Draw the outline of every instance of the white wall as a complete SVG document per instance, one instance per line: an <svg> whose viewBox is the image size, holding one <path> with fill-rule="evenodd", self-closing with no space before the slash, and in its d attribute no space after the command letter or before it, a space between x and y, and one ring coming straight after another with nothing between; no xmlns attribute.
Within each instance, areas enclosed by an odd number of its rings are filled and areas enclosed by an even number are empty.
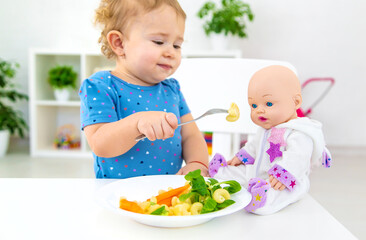
<svg viewBox="0 0 366 240"><path fill-rule="evenodd" d="M312 77L333 77L336 81L336 85L319 105L314 108L311 117L324 123L324 130L328 144L334 146L361 146L366 147L366 111L364 93L366 89L366 32L366 18L363 14L366 10L366 1L346 0L276 0L246 0L250 4L255 15L255 21L248 25L248 39L241 40L235 39L231 40L231 48L241 48L245 58L256 58L288 61L297 68L299 76L302 81ZM27 91L28 79L28 51L29 47L48 48L87 49L98 49L96 44L99 33L92 26L93 11L98 4L98 0L14 0L10 1L0 0L0 57L9 60L14 60L22 64L17 78L22 86L23 91ZM186 34L186 41L184 48L189 50L210 49L209 41L204 34L201 28L201 21L196 17L196 13L205 0L180 0L181 4L188 16ZM28 116L27 106L19 106L23 112ZM303 98L310 101L316 97L311 94Z"/></svg>

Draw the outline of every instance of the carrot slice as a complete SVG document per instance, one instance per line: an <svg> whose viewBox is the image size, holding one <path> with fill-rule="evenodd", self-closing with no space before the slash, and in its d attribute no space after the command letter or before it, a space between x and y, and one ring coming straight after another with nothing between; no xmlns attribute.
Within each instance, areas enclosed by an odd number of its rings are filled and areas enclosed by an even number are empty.
<svg viewBox="0 0 366 240"><path fill-rule="evenodd" d="M168 207L172 206L172 203L171 202L173 197L169 197L171 198L167 198L162 200L158 202L159 205L163 205L164 204L168 206Z"/></svg>
<svg viewBox="0 0 366 240"><path fill-rule="evenodd" d="M176 188L160 194L156 196L157 202L157 204L162 204L161 202L165 200L165 199L169 199L165 201L171 201L171 200L174 196L178 196L182 194L185 190L187 190L190 186L191 185L187 184L181 187L177 188Z"/></svg>
<svg viewBox="0 0 366 240"><path fill-rule="evenodd" d="M120 207L121 209L137 213L143 213L143 209L135 202L129 201L125 199L120 199Z"/></svg>

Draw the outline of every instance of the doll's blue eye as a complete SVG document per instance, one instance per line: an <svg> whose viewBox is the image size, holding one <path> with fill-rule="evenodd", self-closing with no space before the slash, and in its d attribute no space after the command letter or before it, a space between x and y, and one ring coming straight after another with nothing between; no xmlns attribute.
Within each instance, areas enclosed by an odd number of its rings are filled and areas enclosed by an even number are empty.
<svg viewBox="0 0 366 240"><path fill-rule="evenodd" d="M252 108L257 108L257 105L256 104L252 104Z"/></svg>
<svg viewBox="0 0 366 240"><path fill-rule="evenodd" d="M268 102L265 104L269 107L273 106L273 103L269 102Z"/></svg>

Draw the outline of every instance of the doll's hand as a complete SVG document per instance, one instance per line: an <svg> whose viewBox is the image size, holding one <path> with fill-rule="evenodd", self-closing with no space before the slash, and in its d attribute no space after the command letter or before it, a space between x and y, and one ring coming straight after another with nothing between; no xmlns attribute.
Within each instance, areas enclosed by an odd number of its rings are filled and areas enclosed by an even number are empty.
<svg viewBox="0 0 366 240"><path fill-rule="evenodd" d="M141 117L138 121L137 126L139 132L144 135L151 141L158 139L165 139L173 137L175 129L178 127L178 122L177 118L173 113L169 113L157 111L151 111L149 112L145 112L141 113Z"/></svg>
<svg viewBox="0 0 366 240"><path fill-rule="evenodd" d="M176 175L185 175L192 171L199 169L201 169L201 175L204 177L209 177L208 169L203 165L199 163L195 162L191 163L189 163L178 171Z"/></svg>
<svg viewBox="0 0 366 240"><path fill-rule="evenodd" d="M287 187L279 181L274 177L272 176L274 175L269 175L269 180L271 187L275 189L275 190L279 190L281 191L285 189Z"/></svg>
<svg viewBox="0 0 366 240"><path fill-rule="evenodd" d="M227 162L227 164L233 166L237 166L242 164L244 163L237 158L239 157L234 156L232 159Z"/></svg>

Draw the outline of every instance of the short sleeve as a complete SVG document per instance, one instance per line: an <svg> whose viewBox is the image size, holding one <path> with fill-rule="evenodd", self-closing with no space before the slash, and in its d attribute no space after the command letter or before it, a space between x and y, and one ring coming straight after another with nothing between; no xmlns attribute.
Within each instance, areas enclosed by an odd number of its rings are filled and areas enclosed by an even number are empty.
<svg viewBox="0 0 366 240"><path fill-rule="evenodd" d="M169 79L172 85L175 89L174 89L178 96L179 100L179 112L181 117L191 112L186 101L182 92L181 89L179 82L175 79L171 78L173 79Z"/></svg>
<svg viewBox="0 0 366 240"><path fill-rule="evenodd" d="M81 124L82 131L86 126L98 123L103 123L114 122L118 120L116 109L116 94L106 81L98 79L93 79L89 78L84 80L80 88L79 95L81 102L80 112Z"/></svg>

